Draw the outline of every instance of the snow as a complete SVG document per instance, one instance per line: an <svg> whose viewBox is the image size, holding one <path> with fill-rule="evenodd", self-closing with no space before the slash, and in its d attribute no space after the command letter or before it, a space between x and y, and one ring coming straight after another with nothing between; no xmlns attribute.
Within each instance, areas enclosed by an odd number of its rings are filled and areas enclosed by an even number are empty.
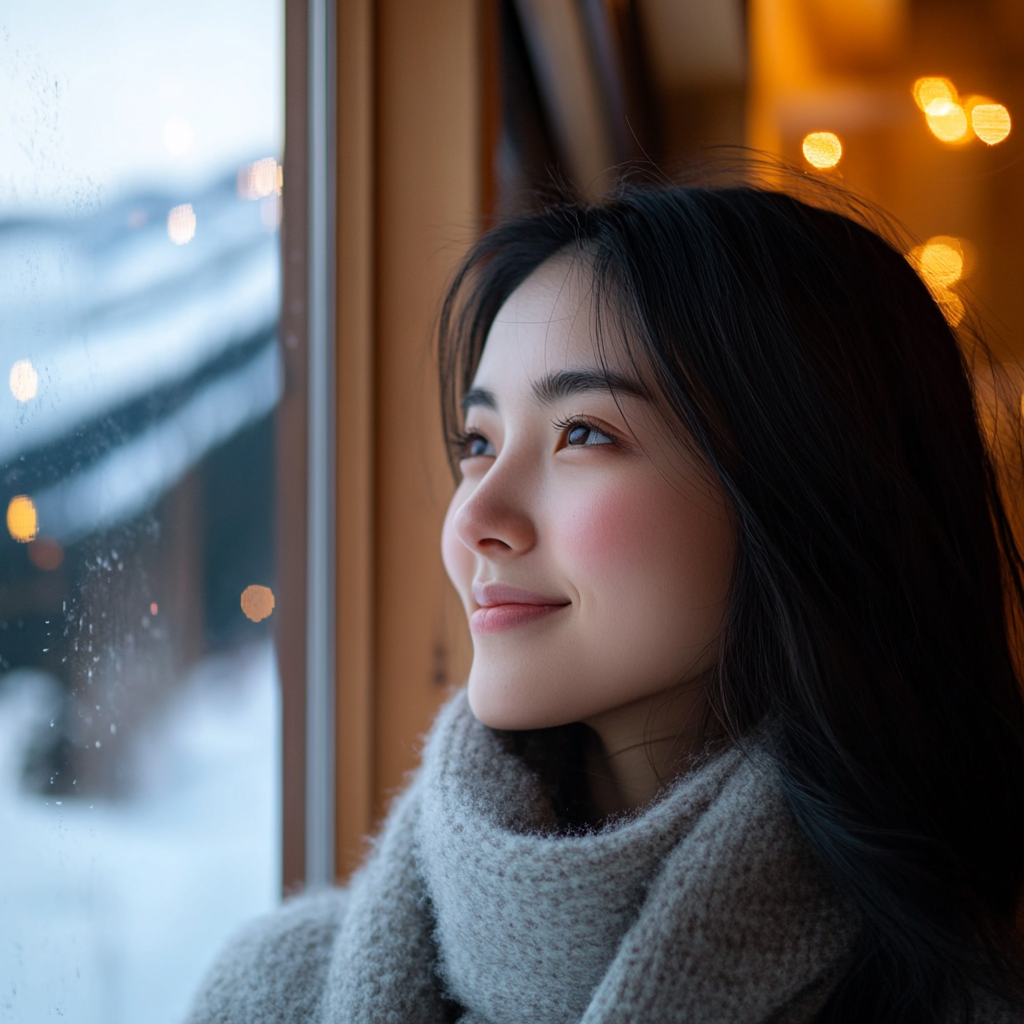
<svg viewBox="0 0 1024 1024"><path fill-rule="evenodd" d="M35 1022L57 1019L73 1024L170 1024L181 1020L206 968L222 944L242 922L276 905L279 885L279 688L271 644L208 657L194 671L138 740L138 789L130 800L115 802L44 798L19 790L20 760L30 730L50 714L53 682L42 673L22 669L0 678L0 1021Z"/></svg>

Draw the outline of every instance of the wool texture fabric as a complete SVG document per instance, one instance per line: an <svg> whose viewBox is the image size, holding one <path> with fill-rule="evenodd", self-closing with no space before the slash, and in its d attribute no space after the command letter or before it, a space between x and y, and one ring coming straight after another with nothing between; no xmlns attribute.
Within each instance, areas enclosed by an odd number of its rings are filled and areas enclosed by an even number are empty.
<svg viewBox="0 0 1024 1024"><path fill-rule="evenodd" d="M711 1024L796 1024L813 1019L841 970L856 931L856 919L827 884L785 806L771 761L757 750L730 750L680 779L644 812L583 833L561 830L541 780L494 733L474 718L462 691L443 709L426 743L422 766L394 807L368 859L346 889L299 899L245 931L214 966L193 1007L189 1024L288 1022L322 1024L509 1024Z"/></svg>

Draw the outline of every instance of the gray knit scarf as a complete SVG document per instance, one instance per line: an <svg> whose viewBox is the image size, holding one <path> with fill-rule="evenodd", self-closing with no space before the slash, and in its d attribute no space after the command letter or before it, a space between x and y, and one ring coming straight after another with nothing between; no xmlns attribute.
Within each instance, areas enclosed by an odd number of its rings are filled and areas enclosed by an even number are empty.
<svg viewBox="0 0 1024 1024"><path fill-rule="evenodd" d="M496 734L476 721L462 692L443 709L426 743L422 767L395 806L366 863L345 892L300 903L243 936L214 970L190 1019L194 1022L310 1021L320 1024L571 1024L690 1024L810 1021L829 993L854 936L854 919L825 882L783 802L772 763L763 754L731 750L685 776L641 814L580 835L560 832L540 781Z"/></svg>

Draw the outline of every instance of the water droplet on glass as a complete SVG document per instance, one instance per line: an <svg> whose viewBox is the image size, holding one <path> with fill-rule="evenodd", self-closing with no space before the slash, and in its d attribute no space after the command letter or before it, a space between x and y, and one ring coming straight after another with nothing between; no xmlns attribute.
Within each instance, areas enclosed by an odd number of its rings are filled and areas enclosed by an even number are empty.
<svg viewBox="0 0 1024 1024"><path fill-rule="evenodd" d="M101 747L101 741L97 740L95 742L95 746L97 749Z"/></svg>
<svg viewBox="0 0 1024 1024"><path fill-rule="evenodd" d="M111 734L116 734L117 729L116 728L116 724L112 723L110 725L110 730Z"/></svg>

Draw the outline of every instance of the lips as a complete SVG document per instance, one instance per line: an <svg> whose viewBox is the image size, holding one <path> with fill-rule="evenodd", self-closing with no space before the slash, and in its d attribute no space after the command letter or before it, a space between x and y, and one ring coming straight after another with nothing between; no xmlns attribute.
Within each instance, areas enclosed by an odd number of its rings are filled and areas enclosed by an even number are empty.
<svg viewBox="0 0 1024 1024"><path fill-rule="evenodd" d="M474 601L480 606L469 617L470 630L475 634L487 634L500 632L534 622L568 606L570 602L563 598L545 595L497 582L474 583L472 589Z"/></svg>

